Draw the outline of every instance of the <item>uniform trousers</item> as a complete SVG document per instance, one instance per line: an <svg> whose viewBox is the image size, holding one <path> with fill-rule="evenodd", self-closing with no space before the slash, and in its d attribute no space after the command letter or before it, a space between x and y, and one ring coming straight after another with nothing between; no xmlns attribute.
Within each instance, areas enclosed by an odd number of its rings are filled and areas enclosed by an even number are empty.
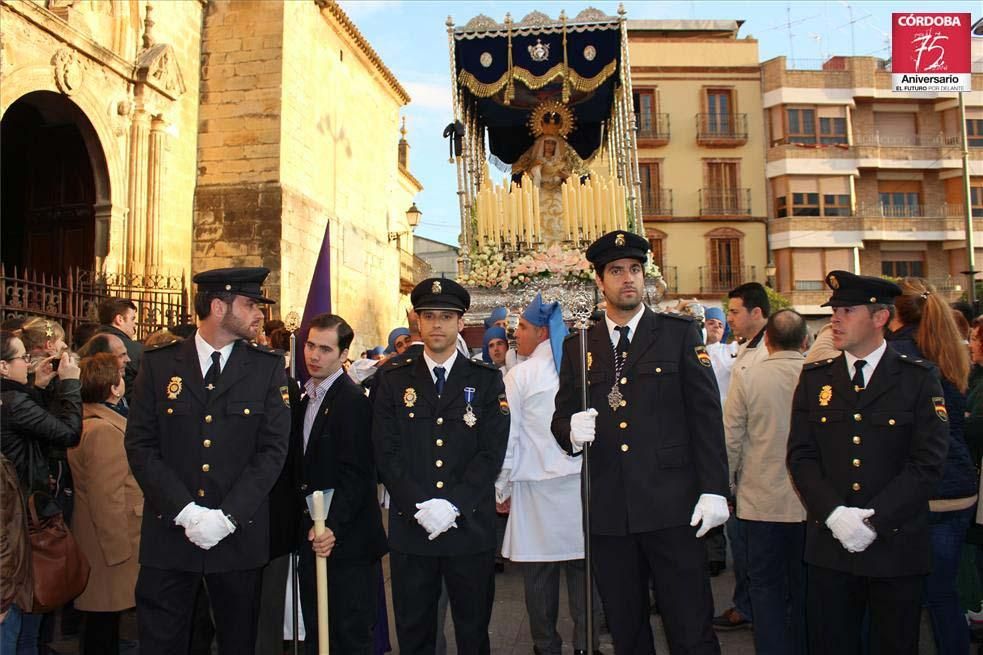
<svg viewBox="0 0 983 655"><path fill-rule="evenodd" d="M488 629L494 597L494 549L474 554L448 556L422 556L390 550L393 601L397 636L401 655L433 655L436 647L437 609L442 583L446 584L455 632L457 652L472 655L488 655L490 648Z"/></svg>
<svg viewBox="0 0 983 655"><path fill-rule="evenodd" d="M196 595L203 577L214 618L219 655L242 655L254 652L259 611L262 569L209 573L167 570L141 566L135 590L141 655L176 655L189 652L192 620Z"/></svg>
<svg viewBox="0 0 983 655"><path fill-rule="evenodd" d="M671 653L691 655L719 655L720 647L712 627L713 605L704 544L695 537L696 529L687 525L622 536L591 535L593 569L617 655L654 655L655 647L649 620L648 582L651 577Z"/></svg>
<svg viewBox="0 0 983 655"><path fill-rule="evenodd" d="M381 563L379 559L373 562L333 560L328 558L327 563L330 650L335 653L349 655L373 655L373 631L377 618L378 586L381 575ZM299 583L305 630L305 652L309 655L318 655L318 638L315 554L309 546L300 546Z"/></svg>
<svg viewBox="0 0 983 655"><path fill-rule="evenodd" d="M556 629L559 607L560 576L563 571L566 577L569 611L574 624L574 649L586 650L585 596L585 566L582 560L575 560L544 562L521 562L520 567L523 573L525 602L529 619L531 636L537 649L545 655L561 655L562 639ZM595 603L593 650L598 650L599 640L600 616Z"/></svg>
<svg viewBox="0 0 983 655"><path fill-rule="evenodd" d="M807 620L811 655L896 655L917 655L921 614L921 604L925 575L884 578L864 577L809 564L807 592ZM862 633L865 614L869 616L869 648L865 651L862 647Z"/></svg>

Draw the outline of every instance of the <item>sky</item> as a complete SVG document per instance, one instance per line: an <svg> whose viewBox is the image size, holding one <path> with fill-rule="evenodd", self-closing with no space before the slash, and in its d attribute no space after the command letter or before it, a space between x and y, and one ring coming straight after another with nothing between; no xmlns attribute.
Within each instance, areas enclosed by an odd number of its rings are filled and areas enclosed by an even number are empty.
<svg viewBox="0 0 983 655"><path fill-rule="evenodd" d="M457 26L462 26L475 16L482 13L501 23L507 11L517 21L536 9L556 19L562 9L571 17L591 5L615 17L619 3L607 1L581 2L524 1L470 2L438 0L341 0L341 5L411 96L412 102L404 109L410 146L410 170L425 188L415 200L423 215L415 235L457 245L460 228L455 165L448 163L448 141L441 137L444 127L453 120L449 47L445 22L450 14ZM958 11L972 13L974 22L981 15L980 2L875 2L871 1L721 2L682 0L673 2L651 1L624 1L628 19L697 19L744 20L738 37L752 36L758 40L760 61L783 55L790 58L820 61L837 54L890 58L890 21L892 12Z"/></svg>

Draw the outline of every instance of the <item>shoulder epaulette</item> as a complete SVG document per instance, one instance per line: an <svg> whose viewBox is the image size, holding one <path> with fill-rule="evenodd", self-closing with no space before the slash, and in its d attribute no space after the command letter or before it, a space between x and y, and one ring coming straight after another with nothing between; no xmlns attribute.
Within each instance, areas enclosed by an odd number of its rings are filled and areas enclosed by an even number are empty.
<svg viewBox="0 0 983 655"><path fill-rule="evenodd" d="M380 367L379 371L388 371L406 366L416 361L416 357L410 356L411 357L397 356L390 359Z"/></svg>
<svg viewBox="0 0 983 655"><path fill-rule="evenodd" d="M810 370L820 368L827 366L831 364L835 361L835 358L829 358L807 363L803 366L805 370Z"/></svg>
<svg viewBox="0 0 983 655"><path fill-rule="evenodd" d="M171 342L158 344L145 349L144 353L151 353L166 349L178 345L182 340L176 340Z"/></svg>
<svg viewBox="0 0 983 655"><path fill-rule="evenodd" d="M273 356L282 357L283 356L282 351L275 350L267 346L262 345L255 342L246 342L250 350Z"/></svg>
<svg viewBox="0 0 983 655"><path fill-rule="evenodd" d="M925 369L930 369L935 367L935 364L922 358L916 358L910 357L904 354L899 354L900 361Z"/></svg>
<svg viewBox="0 0 983 655"><path fill-rule="evenodd" d="M658 316L679 320L687 322L691 322L695 320L693 317L686 315L675 313L665 312L657 313Z"/></svg>
<svg viewBox="0 0 983 655"><path fill-rule="evenodd" d="M483 368L489 369L497 372L499 371L498 367L494 366L493 364L487 363L482 360L478 360L466 358L466 362L467 361L476 366Z"/></svg>

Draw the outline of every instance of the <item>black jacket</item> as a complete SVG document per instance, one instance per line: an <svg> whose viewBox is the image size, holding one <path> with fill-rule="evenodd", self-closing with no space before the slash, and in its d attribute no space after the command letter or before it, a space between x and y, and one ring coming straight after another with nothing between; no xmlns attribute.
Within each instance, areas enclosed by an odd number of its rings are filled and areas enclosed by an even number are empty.
<svg viewBox="0 0 983 655"><path fill-rule="evenodd" d="M863 577L890 577L927 574L931 566L928 520L928 502L941 478L948 444L948 419L937 369L930 363L900 354L888 347L859 398L852 386L844 356L805 365L794 396L787 459L790 476L808 512L805 562ZM874 542L862 553L848 553L824 523L832 511L839 505L875 509L869 521L878 535Z"/></svg>
<svg viewBox="0 0 983 655"><path fill-rule="evenodd" d="M0 450L15 466L23 489L27 492L48 490L48 449L63 449L77 445L80 441L82 421L82 406L79 380L60 380L56 378L48 385L56 388L48 398L47 408L38 403L34 391L28 387L8 379L0 379ZM29 470L33 459L33 470Z"/></svg>
<svg viewBox="0 0 983 655"><path fill-rule="evenodd" d="M508 439L509 419L502 375L495 367L466 358L460 353L448 374L442 396L437 396L434 383L423 356L406 357L405 352L398 362L375 373L379 378L374 392L372 437L380 476L391 496L389 532L390 547L395 551L426 556L448 556L470 554L493 550L496 544L495 481L503 462ZM417 504L433 498L443 498L458 508L457 528L451 528L432 541L414 517ZM469 426L464 419L466 412L466 393L473 394L471 405L476 422Z"/></svg>
<svg viewBox="0 0 983 655"><path fill-rule="evenodd" d="M146 498L141 535L140 563L162 569L212 573L250 569L265 565L269 557L269 493L281 470L287 453L290 425L289 392L281 354L237 340L214 391L206 393L194 337L146 351L138 376L128 418L125 444L130 467ZM174 523L175 516L191 501L207 508L219 508L239 524L235 531L210 550L204 551L188 541L182 528Z"/></svg>
<svg viewBox="0 0 983 655"><path fill-rule="evenodd" d="M656 313L645 307L618 381L625 404L613 411L607 398L615 381L614 353L605 321L601 320L587 334L588 406L597 410L596 437L590 451L591 496L591 527L593 534L618 536L688 525L700 494L729 495L728 472L721 408L716 381L696 323L688 317ZM561 448L571 453L570 416L581 410L580 362L584 361L577 336L565 339L552 431Z"/></svg>

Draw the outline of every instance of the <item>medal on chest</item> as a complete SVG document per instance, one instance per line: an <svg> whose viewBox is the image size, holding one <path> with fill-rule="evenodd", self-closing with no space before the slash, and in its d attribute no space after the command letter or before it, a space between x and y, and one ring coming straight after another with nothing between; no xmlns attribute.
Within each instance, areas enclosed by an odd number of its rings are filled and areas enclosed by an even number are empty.
<svg viewBox="0 0 983 655"><path fill-rule="evenodd" d="M622 405L624 397L620 389L620 383L621 375L628 353L624 352L620 353L614 347L615 374L613 383L611 389L607 395L608 403L613 412L617 411Z"/></svg>
<svg viewBox="0 0 983 655"><path fill-rule="evenodd" d="M825 385L821 387L818 399L820 406L824 407L828 406L833 396L832 389L831 385Z"/></svg>
<svg viewBox="0 0 983 655"><path fill-rule="evenodd" d="M464 423L469 427L474 427L478 421L477 417L474 413L471 403L473 400L476 389L472 387L465 387L464 392L466 403L466 409L463 418Z"/></svg>

